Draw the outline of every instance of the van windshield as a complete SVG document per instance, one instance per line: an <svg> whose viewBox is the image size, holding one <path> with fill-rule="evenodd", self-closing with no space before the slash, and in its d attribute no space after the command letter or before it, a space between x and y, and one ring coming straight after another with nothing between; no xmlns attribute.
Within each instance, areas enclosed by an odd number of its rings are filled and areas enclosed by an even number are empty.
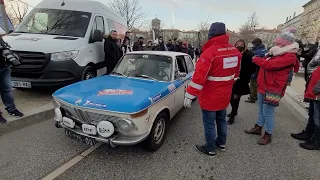
<svg viewBox="0 0 320 180"><path fill-rule="evenodd" d="M66 10L55 9L51 9L35 8L30 13L22 22L16 30L15 33L24 33L41 34L56 35L63 36L84 37L86 33L91 17L91 13L85 12Z"/></svg>

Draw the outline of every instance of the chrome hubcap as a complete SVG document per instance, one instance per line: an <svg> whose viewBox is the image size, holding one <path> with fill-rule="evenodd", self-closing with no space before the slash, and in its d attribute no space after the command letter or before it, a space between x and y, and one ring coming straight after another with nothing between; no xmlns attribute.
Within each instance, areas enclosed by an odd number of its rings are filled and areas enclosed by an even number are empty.
<svg viewBox="0 0 320 180"><path fill-rule="evenodd" d="M88 72L85 78L85 80L87 80L93 78L94 78L94 74L92 72Z"/></svg>
<svg viewBox="0 0 320 180"><path fill-rule="evenodd" d="M162 118L161 118L156 125L154 136L154 140L156 144L159 144L162 140L164 136L165 128L165 120Z"/></svg>

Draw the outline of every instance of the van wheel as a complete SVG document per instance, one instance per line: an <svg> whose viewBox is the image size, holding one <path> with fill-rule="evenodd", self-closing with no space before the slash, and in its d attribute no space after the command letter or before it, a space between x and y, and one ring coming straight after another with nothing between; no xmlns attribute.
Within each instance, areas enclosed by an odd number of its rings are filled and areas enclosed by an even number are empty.
<svg viewBox="0 0 320 180"><path fill-rule="evenodd" d="M153 126L149 135L145 142L145 149L148 151L155 151L159 149L163 144L165 140L166 136L167 128L168 116L166 115L167 114L163 112L158 115L153 124Z"/></svg>
<svg viewBox="0 0 320 180"><path fill-rule="evenodd" d="M82 75L82 79L80 80L86 80L96 77L96 71L93 67L89 66L86 66L84 70Z"/></svg>

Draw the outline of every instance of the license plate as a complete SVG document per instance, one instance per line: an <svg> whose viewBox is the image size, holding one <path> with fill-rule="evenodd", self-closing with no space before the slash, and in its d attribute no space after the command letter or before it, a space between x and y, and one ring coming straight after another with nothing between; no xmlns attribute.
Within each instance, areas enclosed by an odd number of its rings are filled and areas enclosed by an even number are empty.
<svg viewBox="0 0 320 180"><path fill-rule="evenodd" d="M66 136L67 136L72 139L87 145L94 146L96 143L95 139L83 136L73 132L74 131L72 131L65 129L65 132Z"/></svg>
<svg viewBox="0 0 320 180"><path fill-rule="evenodd" d="M19 88L31 88L31 83L29 82L13 81L12 82L12 87Z"/></svg>

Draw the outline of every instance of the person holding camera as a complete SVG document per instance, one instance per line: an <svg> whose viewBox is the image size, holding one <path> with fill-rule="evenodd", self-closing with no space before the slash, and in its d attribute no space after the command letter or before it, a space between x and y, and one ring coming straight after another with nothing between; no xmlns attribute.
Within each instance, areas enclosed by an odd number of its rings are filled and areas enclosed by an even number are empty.
<svg viewBox="0 0 320 180"><path fill-rule="evenodd" d="M23 117L23 113L22 113L18 110L17 109L15 105L14 100L12 89L11 75L11 71L10 67L12 66L16 66L20 64L18 56L17 56L10 51L10 47L7 43L6 44L0 36L0 54L1 52L0 59L0 92L2 100L2 101L6 107L6 109L9 114L10 115L18 117ZM1 123L5 123L8 121L2 116L2 112L0 110L0 125Z"/></svg>

